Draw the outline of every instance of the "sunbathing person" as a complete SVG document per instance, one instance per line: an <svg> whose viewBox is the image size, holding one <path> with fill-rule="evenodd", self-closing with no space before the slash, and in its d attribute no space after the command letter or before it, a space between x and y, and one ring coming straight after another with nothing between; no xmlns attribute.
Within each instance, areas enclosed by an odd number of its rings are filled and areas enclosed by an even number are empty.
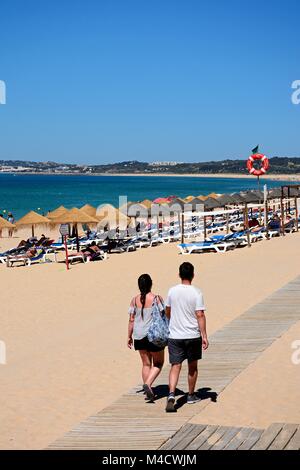
<svg viewBox="0 0 300 470"><path fill-rule="evenodd" d="M39 246L43 245L47 240L49 240L48 236L47 238L44 234L42 234L40 239L38 240L37 240L36 244Z"/></svg>
<svg viewBox="0 0 300 470"><path fill-rule="evenodd" d="M37 250L35 247L31 247L25 252L27 253L15 255L9 255L7 258L8 261L10 258L17 259L32 258L37 255Z"/></svg>
<svg viewBox="0 0 300 470"><path fill-rule="evenodd" d="M274 215L271 219L268 224L268 228L274 230L279 230L280 228L281 223L280 222L280 217L279 219L278 215Z"/></svg>
<svg viewBox="0 0 300 470"><path fill-rule="evenodd" d="M99 257L99 255L103 253L101 249L96 245L96 242L92 242L90 246L86 247L83 252L84 256L91 261L92 261Z"/></svg>
<svg viewBox="0 0 300 470"><path fill-rule="evenodd" d="M293 228L295 225L295 220L291 215L287 215L286 220L285 224L284 222L284 226L285 230L287 228Z"/></svg>
<svg viewBox="0 0 300 470"><path fill-rule="evenodd" d="M251 220L250 218L249 224L249 228L251 228L256 227L260 225L258 219L254 217Z"/></svg>
<svg viewBox="0 0 300 470"><path fill-rule="evenodd" d="M34 246L37 242L37 238L35 237L31 237L26 240L21 240L18 245L17 248L23 248L27 250L29 247Z"/></svg>

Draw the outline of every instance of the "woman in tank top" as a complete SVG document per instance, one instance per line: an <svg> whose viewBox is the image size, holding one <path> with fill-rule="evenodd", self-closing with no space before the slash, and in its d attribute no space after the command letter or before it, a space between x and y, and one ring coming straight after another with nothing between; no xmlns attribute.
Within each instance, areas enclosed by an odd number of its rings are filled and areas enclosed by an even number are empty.
<svg viewBox="0 0 300 470"><path fill-rule="evenodd" d="M152 294L152 278L147 274L143 274L138 279L138 285L140 293L132 299L129 309L129 314L128 337L127 341L128 347L139 351L142 363L142 369L143 389L148 399L152 401L155 397L151 386L160 373L162 369L164 361L164 349L155 345L149 341L147 335L151 324L152 316L152 307L155 300L161 311L165 310L163 300L159 295Z"/></svg>

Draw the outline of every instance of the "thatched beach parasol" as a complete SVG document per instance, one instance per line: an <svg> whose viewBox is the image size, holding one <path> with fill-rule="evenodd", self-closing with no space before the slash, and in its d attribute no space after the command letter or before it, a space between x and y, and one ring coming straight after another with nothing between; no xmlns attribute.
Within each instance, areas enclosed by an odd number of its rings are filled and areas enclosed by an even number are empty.
<svg viewBox="0 0 300 470"><path fill-rule="evenodd" d="M191 195L190 195L185 198L184 199L185 202L189 202L191 200L195 198L195 196Z"/></svg>
<svg viewBox="0 0 300 470"><path fill-rule="evenodd" d="M76 236L77 249L79 252L78 224L97 224L98 222L97 218L91 216L87 214L83 211L75 207L70 210L68 210L57 217L51 220L51 224L72 224L75 230Z"/></svg>
<svg viewBox="0 0 300 470"><path fill-rule="evenodd" d="M34 227L37 225L42 225L50 223L50 219L39 214L34 211L31 211L28 213L16 222L16 227L31 225L32 229L32 235L34 238Z"/></svg>
<svg viewBox="0 0 300 470"><path fill-rule="evenodd" d="M186 203L185 200L182 199L178 197L179 198L174 198L168 205L172 212L180 213L184 211L184 207Z"/></svg>
<svg viewBox="0 0 300 470"><path fill-rule="evenodd" d="M7 220L2 217L0 217L0 235L3 229L9 229L7 230L11 231L16 227L15 225L11 223Z"/></svg>
<svg viewBox="0 0 300 470"><path fill-rule="evenodd" d="M130 222L130 218L125 214L111 204L106 204L98 207L96 213L96 217L98 221L98 225L104 226L109 225L111 229L118 227L122 229L126 229L129 222ZM126 210L126 206L123 206L125 212ZM127 209L128 211L128 204Z"/></svg>
<svg viewBox="0 0 300 470"><path fill-rule="evenodd" d="M193 211L197 211L198 211L198 213L200 208L202 211L203 207L204 201L198 197L196 197L192 199L186 204L189 206L191 206L191 210Z"/></svg>
<svg viewBox="0 0 300 470"><path fill-rule="evenodd" d="M61 206L60 206L52 211L49 211L46 216L46 217L50 219L54 219L59 216L60 216L64 213L68 211L62 204Z"/></svg>
<svg viewBox="0 0 300 470"><path fill-rule="evenodd" d="M253 193L250 191L242 193L241 194L241 195L246 203L248 204L254 203L252 204L258 203L258 196Z"/></svg>
<svg viewBox="0 0 300 470"><path fill-rule="evenodd" d="M220 208L221 207L219 201L211 197L209 197L205 199L204 204L204 209L207 210L212 210L216 208Z"/></svg>
<svg viewBox="0 0 300 470"><path fill-rule="evenodd" d="M236 205L240 205L245 203L246 202L244 197L240 196L242 195L238 193L235 193L231 195L231 197Z"/></svg>
<svg viewBox="0 0 300 470"><path fill-rule="evenodd" d="M217 198L216 199L220 205L220 207L224 207L228 205L235 204L233 197L228 194L223 194Z"/></svg>
<svg viewBox="0 0 300 470"><path fill-rule="evenodd" d="M141 200L140 204L148 209L151 209L151 207L153 203L151 200L147 199L146 199L142 201Z"/></svg>
<svg viewBox="0 0 300 470"><path fill-rule="evenodd" d="M86 204L79 209L92 217L96 217L97 209L91 205L90 204Z"/></svg>

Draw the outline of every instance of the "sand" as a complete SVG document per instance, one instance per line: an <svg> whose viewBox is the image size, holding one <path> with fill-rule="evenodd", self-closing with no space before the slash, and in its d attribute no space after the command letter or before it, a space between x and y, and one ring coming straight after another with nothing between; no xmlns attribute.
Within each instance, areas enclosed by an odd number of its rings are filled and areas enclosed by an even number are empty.
<svg viewBox="0 0 300 470"><path fill-rule="evenodd" d="M136 292L136 280L139 274L149 271L154 281L154 290L165 296L169 287L177 281L178 266L185 259L194 263L196 270L195 284L202 288L207 306L208 332L212 333L299 274L300 234L292 234L285 237L255 244L251 247L222 254L209 253L187 257L180 256L175 244L143 249L134 253L110 255L108 261L74 265L68 273L62 264L50 264L8 268L0 264L1 305L0 316L0 340L5 341L7 349L7 365L0 365L0 392L2 399L0 403L0 449L42 449L89 415L94 413L118 398L120 394L140 381L140 366L138 354L126 348L127 322L127 310L130 299ZM293 392L294 380L284 366L281 375L291 392L289 396L290 405L286 410L285 421L292 421L299 402ZM246 419L252 412L246 409L247 392L234 397L237 409L242 409ZM267 421L276 419L277 402L275 397L270 401ZM269 366L276 373L279 358L275 354L270 359ZM1 239L0 251L18 240ZM269 384L262 384L261 393L267 388ZM264 373L264 363L259 370Z"/></svg>

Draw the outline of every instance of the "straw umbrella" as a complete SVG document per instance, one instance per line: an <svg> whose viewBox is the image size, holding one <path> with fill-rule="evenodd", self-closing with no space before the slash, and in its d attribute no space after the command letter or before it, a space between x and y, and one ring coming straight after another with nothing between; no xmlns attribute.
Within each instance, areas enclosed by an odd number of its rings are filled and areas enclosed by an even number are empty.
<svg viewBox="0 0 300 470"><path fill-rule="evenodd" d="M208 197L204 202L204 206L205 210L212 210L216 208L220 208L221 207L219 201L211 197Z"/></svg>
<svg viewBox="0 0 300 470"><path fill-rule="evenodd" d="M216 198L216 199L220 205L220 207L224 207L228 205L234 204L235 202L233 198L228 194L224 194Z"/></svg>
<svg viewBox="0 0 300 470"><path fill-rule="evenodd" d="M188 202L188 206L189 204L192 208L192 211L196 211L197 210L197 206L201 206L201 208L203 207L204 203L205 202L201 199L197 197L194 198Z"/></svg>
<svg viewBox="0 0 300 470"><path fill-rule="evenodd" d="M239 193L235 193L231 195L232 198L235 204L240 205L245 203L246 202L244 197Z"/></svg>
<svg viewBox="0 0 300 470"><path fill-rule="evenodd" d="M11 223L7 220L2 217L0 217L0 235L2 234L2 230L5 229L11 230L11 231L16 227L15 225Z"/></svg>
<svg viewBox="0 0 300 470"><path fill-rule="evenodd" d="M34 227L38 225L42 225L50 223L50 219L39 214L33 211L31 211L28 213L16 222L16 226L18 227L23 226L30 225L32 229L32 237L34 237Z"/></svg>
<svg viewBox="0 0 300 470"><path fill-rule="evenodd" d="M189 202L191 200L195 198L195 196L191 195L190 195L185 198L184 199L185 202Z"/></svg>
<svg viewBox="0 0 300 470"><path fill-rule="evenodd" d="M54 219L59 216L60 216L64 213L67 212L68 209L67 209L62 205L60 206L54 210L53 211L49 211L46 216L49 219Z"/></svg>
<svg viewBox="0 0 300 470"><path fill-rule="evenodd" d="M95 217L97 212L97 209L91 205L90 204L86 204L79 209L92 217Z"/></svg>
<svg viewBox="0 0 300 470"><path fill-rule="evenodd" d="M97 218L91 216L87 214L83 211L77 208L71 208L73 209L69 210L55 218L51 220L52 223L57 224L73 224L73 225L75 229L76 237L77 249L79 252L78 224L78 223L83 224L89 224L87 223L94 224L92 223L97 224L98 222Z"/></svg>
<svg viewBox="0 0 300 470"><path fill-rule="evenodd" d="M130 221L130 218L122 211L121 211L110 204L106 204L97 208L96 215L95 217L100 225L106 224L118 226L120 225L128 227L127 226ZM127 210L123 206L124 211ZM128 204L127 209L128 211Z"/></svg>
<svg viewBox="0 0 300 470"><path fill-rule="evenodd" d="M258 202L258 200L257 196L256 196L249 191L250 192L242 193L241 194L242 198L244 199L244 203L250 204L253 203L253 204Z"/></svg>
<svg viewBox="0 0 300 470"><path fill-rule="evenodd" d="M258 201L260 202L264 201L264 192L263 192L259 190L253 190L250 192L256 196Z"/></svg>
<svg viewBox="0 0 300 470"><path fill-rule="evenodd" d="M151 200L147 199L146 199L142 201L141 200L140 204L148 209L151 209L151 207L153 203Z"/></svg>
<svg viewBox="0 0 300 470"><path fill-rule="evenodd" d="M271 199L276 199L281 198L281 188L279 187L275 188L274 188L269 191L269 193L268 198Z"/></svg>
<svg viewBox="0 0 300 470"><path fill-rule="evenodd" d="M173 211L174 212L182 212L184 209L184 205L186 204L185 200L182 199L178 197L179 198L174 198L173 200L168 203L168 205Z"/></svg>

